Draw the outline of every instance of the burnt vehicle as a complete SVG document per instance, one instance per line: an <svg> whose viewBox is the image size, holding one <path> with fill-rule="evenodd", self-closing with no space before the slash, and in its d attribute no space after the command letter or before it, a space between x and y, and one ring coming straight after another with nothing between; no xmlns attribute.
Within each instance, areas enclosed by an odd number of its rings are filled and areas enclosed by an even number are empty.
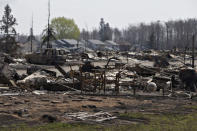
<svg viewBox="0 0 197 131"><path fill-rule="evenodd" d="M27 54L25 57L27 61L28 62L32 64L48 65L54 65L58 64L61 65L65 63L66 61L67 53L68 53L67 51L63 49L58 49L48 48L46 49L45 49L42 51L38 53L35 53Z"/></svg>

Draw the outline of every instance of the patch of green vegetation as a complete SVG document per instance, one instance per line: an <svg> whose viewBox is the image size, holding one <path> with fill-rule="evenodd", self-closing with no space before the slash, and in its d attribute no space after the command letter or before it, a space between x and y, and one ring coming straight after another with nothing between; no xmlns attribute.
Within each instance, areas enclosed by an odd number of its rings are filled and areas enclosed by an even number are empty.
<svg viewBox="0 0 197 131"><path fill-rule="evenodd" d="M3 128L1 128L0 131L13 131L11 130L16 131L66 131L64 130L73 131L87 131L92 130L94 131L99 130L99 126L94 125L80 124L73 124L57 123L51 123L53 124L49 124L40 126L36 126L30 127L23 125L18 126L14 126L7 128L9 127Z"/></svg>
<svg viewBox="0 0 197 131"><path fill-rule="evenodd" d="M147 123L144 123L138 124L132 128L136 129L134 130L145 131L196 131L197 129L197 114L160 114L159 115L155 114L151 114L135 113L127 113L125 114L120 114L120 118L125 119L134 119L147 120Z"/></svg>
<svg viewBox="0 0 197 131"><path fill-rule="evenodd" d="M188 106L184 106L184 108L189 109L197 110L197 105L186 105Z"/></svg>
<svg viewBox="0 0 197 131"><path fill-rule="evenodd" d="M197 127L197 114L169 114L154 114L134 113L123 113L125 114L120 114L119 118L123 120L137 121L137 123L136 124L124 125L119 125L107 126L99 125L79 124L73 124L55 123L39 126L37 126L29 127L25 125L8 127L6 128L0 128L0 131L51 131L100 131L196 131Z"/></svg>

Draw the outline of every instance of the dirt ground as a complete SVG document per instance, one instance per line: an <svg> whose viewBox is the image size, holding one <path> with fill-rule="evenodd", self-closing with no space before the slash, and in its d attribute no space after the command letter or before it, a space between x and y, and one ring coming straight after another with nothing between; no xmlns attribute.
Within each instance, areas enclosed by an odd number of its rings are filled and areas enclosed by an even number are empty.
<svg viewBox="0 0 197 131"><path fill-rule="evenodd" d="M11 125L26 124L31 126L34 125L38 125L46 123L55 122L71 123L79 122L79 120L68 118L65 114L69 113L86 112L96 113L101 111L110 113L112 115L117 117L116 119L109 121L105 121L100 124L115 124L113 123L122 124L126 124L135 122L137 123L141 121L137 120L123 120L118 118L119 114L124 113L130 112L135 113L141 112L151 114L162 114L166 113L181 114L194 113L197 111L193 108L189 109L184 107L197 106L197 101L186 98L173 98L158 96L135 96L137 97L131 96L101 96L81 95L77 94L59 93L50 92L43 95L37 95L30 93L24 93L19 95L11 96L0 96L0 127L10 126ZM89 123L87 120L82 122ZM42 117L47 116L49 117Z"/></svg>
<svg viewBox="0 0 197 131"><path fill-rule="evenodd" d="M0 95L0 127L8 127L11 125L15 125L26 124L30 126L41 125L47 123L55 122L70 123L76 123L81 122L89 124L89 123L105 125L106 124L112 125L117 124L128 124L143 123L146 121L142 119L132 119L126 120L118 116L123 113L134 113L157 114L163 114L167 113L174 114L190 114L197 113L197 100L186 97L167 97L168 93L164 98L161 94L157 95L149 95L137 93L138 95L140 94L142 96L133 96L133 91L127 93L127 95L120 95L116 96L108 95L89 95L77 94L74 92L46 92L42 95L37 95L31 92L20 92L17 94ZM116 118L116 119L100 122L98 123L94 121L81 120L73 118L67 116L68 113L76 113L80 112L95 113L102 112L107 112ZM145 61L141 61L132 59L128 61L130 65L134 64L139 63L146 66L152 66L154 62ZM45 68L57 72L57 76L62 75L52 66L42 66ZM95 62L94 65L97 66L102 66L106 65L106 62ZM22 69L17 69L17 72L20 74L26 73L26 68ZM173 66L176 66L181 63L176 61L169 63ZM71 67L67 66L61 66L65 71L69 71ZM73 66L72 69L74 70L78 70L79 66Z"/></svg>

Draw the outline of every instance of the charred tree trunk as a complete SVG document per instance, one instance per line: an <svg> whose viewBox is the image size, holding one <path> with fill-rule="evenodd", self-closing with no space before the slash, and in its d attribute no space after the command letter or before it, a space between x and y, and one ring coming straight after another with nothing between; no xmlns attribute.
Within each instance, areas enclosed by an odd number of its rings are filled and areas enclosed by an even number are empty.
<svg viewBox="0 0 197 131"><path fill-rule="evenodd" d="M196 67L195 66L195 35L193 35L192 40L192 68Z"/></svg>

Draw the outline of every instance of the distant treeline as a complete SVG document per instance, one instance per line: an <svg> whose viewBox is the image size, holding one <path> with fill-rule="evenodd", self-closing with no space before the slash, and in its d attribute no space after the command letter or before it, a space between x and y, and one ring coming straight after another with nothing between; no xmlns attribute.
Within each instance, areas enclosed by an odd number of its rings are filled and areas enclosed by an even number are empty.
<svg viewBox="0 0 197 131"><path fill-rule="evenodd" d="M191 47L192 39L192 35L196 35L197 27L197 19L188 19L186 20L179 20L164 22L159 21L153 22L149 24L143 23L138 24L140 25L131 25L126 28L122 30L121 30L117 28L113 29L111 27L111 33L109 38L114 40L114 41L119 43L124 42L128 42L132 44L132 45L136 44L141 45L150 44L151 47L155 49L171 49L175 47L180 48ZM89 32L87 30L83 29L81 33L81 38L90 39L101 39L100 34L100 29L94 29L93 31Z"/></svg>

